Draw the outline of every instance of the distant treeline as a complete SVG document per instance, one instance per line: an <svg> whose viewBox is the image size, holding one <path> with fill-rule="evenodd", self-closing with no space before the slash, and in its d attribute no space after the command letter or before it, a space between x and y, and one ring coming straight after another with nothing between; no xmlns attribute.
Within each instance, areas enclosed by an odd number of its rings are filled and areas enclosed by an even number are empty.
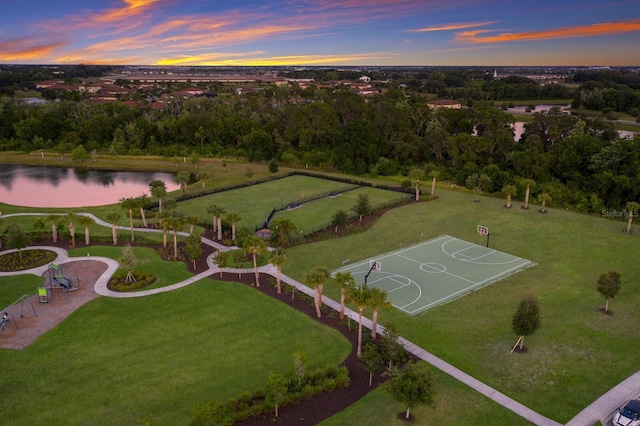
<svg viewBox="0 0 640 426"><path fill-rule="evenodd" d="M80 160L90 153L110 155L160 155L168 158L197 157L239 157L251 161L276 161L281 164L358 175L409 176L416 167L427 176L433 172L440 178L464 187L472 177L485 175L483 192L501 191L505 185L520 185L519 197L524 196L523 181L534 180L533 195L544 193L551 197L549 204L596 212L605 208L622 208L628 201L638 200L640 192L640 148L632 141L620 139L610 123L597 118L582 118L556 110L535 113L520 141L515 141L511 124L515 119L487 101L463 100L469 108L430 110L422 93L387 88L382 95L365 98L344 87L331 88L274 86L241 95L228 94L217 98L171 99L163 109L131 108L120 102L96 104L86 101L47 102L43 105L28 105L7 97L0 98L0 151L51 151ZM489 87L536 84L527 79L490 80L480 83Z"/></svg>

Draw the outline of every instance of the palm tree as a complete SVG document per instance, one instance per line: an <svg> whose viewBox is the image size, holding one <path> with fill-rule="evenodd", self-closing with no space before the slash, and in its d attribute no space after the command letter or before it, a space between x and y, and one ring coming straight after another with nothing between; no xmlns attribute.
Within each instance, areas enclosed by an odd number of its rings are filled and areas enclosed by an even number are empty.
<svg viewBox="0 0 640 426"><path fill-rule="evenodd" d="M363 313L364 309L368 306L371 296L371 292L370 288L363 284L363 285L352 286L347 288L347 299L352 302L357 306L359 315L358 325L358 334L357 355L360 356L362 352L362 323Z"/></svg>
<svg viewBox="0 0 640 426"><path fill-rule="evenodd" d="M150 181L149 185L151 196L158 199L159 207L159 213L163 212L162 211L164 197L165 199L167 195L167 191L166 184L164 181L157 179Z"/></svg>
<svg viewBox="0 0 640 426"><path fill-rule="evenodd" d="M146 194L142 194L141 196L135 198L135 203L137 208L139 209L143 223L144 228L148 228L144 208L148 200L148 196Z"/></svg>
<svg viewBox="0 0 640 426"><path fill-rule="evenodd" d="M120 198L120 205L124 210L128 211L130 227L131 242L135 242L133 227L133 210L138 207L135 198Z"/></svg>
<svg viewBox="0 0 640 426"><path fill-rule="evenodd" d="M504 206L507 208L511 208L511 200L513 196L517 195L517 190L516 186L509 184L505 184L502 189L502 191L507 197L507 204Z"/></svg>
<svg viewBox="0 0 640 426"><path fill-rule="evenodd" d="M269 261L269 263L275 266L277 270L276 282L277 292L279 294L281 294L281 274L283 265L286 261L286 257L285 253L281 251L278 251L273 253Z"/></svg>
<svg viewBox="0 0 640 426"><path fill-rule="evenodd" d="M376 340L377 332L377 325L378 311L382 308L387 308L391 306L391 305L387 298L387 292L381 289L375 287L370 289L371 292L369 301L369 305L372 309L372 323L371 336L374 341Z"/></svg>
<svg viewBox="0 0 640 426"><path fill-rule="evenodd" d="M436 180L437 178L440 174L440 172L436 170L432 170L429 174L432 178L432 182L430 195L433 197L435 194Z"/></svg>
<svg viewBox="0 0 640 426"><path fill-rule="evenodd" d="M523 179L520 181L520 185L525 187L526 188L525 193L525 204L521 207L524 209L528 209L529 207L529 200L531 189L532 188L536 185L536 182L532 179Z"/></svg>
<svg viewBox="0 0 640 426"><path fill-rule="evenodd" d="M117 227L117 223L120 219L121 218L120 214L116 211L112 211L106 215L107 220L111 223L112 231L112 233L113 245L117 245L118 241Z"/></svg>
<svg viewBox="0 0 640 426"><path fill-rule="evenodd" d="M200 222L200 218L198 216L192 215L187 215L184 220L189 226L189 232L192 236L194 233L194 229L196 225Z"/></svg>
<svg viewBox="0 0 640 426"><path fill-rule="evenodd" d="M210 204L207 208L207 213L211 214L212 216L212 232L215 234L218 228L218 220L225 212L223 208L215 204ZM220 235L217 239L221 239Z"/></svg>
<svg viewBox="0 0 640 426"><path fill-rule="evenodd" d="M68 225L70 233L71 241L71 247L75 247L75 225L78 221L80 217L78 214L72 212L68 212L64 219Z"/></svg>
<svg viewBox="0 0 640 426"><path fill-rule="evenodd" d="M231 223L232 229L232 241L235 241L236 229L236 223L241 220L241 216L237 213L231 212L229 213L228 213L225 219L228 223ZM220 234L220 229L219 232Z"/></svg>
<svg viewBox="0 0 640 426"><path fill-rule="evenodd" d="M305 283L309 286L314 288L314 300L316 309L317 317L320 318L321 316L321 312L323 289L324 283L330 278L330 274L328 270L324 268L319 267L315 267L305 274L304 279Z"/></svg>
<svg viewBox="0 0 640 426"><path fill-rule="evenodd" d="M638 211L640 208L640 203L633 201L626 203L627 212L628 216L627 225L627 227L625 231L627 233L631 233L631 227L633 219L635 215Z"/></svg>
<svg viewBox="0 0 640 426"><path fill-rule="evenodd" d="M333 278L333 282L340 287L341 291L340 302L340 313L339 317L341 320L344 319L344 314L346 294L349 287L355 287L356 283L354 278L350 272L337 272Z"/></svg>
<svg viewBox="0 0 640 426"><path fill-rule="evenodd" d="M546 206L547 203L552 201L552 199L549 194L545 193L542 193L538 195L538 200L541 204L540 214L541 213L547 213Z"/></svg>
<svg viewBox="0 0 640 426"><path fill-rule="evenodd" d="M186 191L186 187L188 184L190 180L190 175L189 173L185 171L180 171L182 172L177 173L175 177L175 181L179 184L181 189L182 195L184 195Z"/></svg>
<svg viewBox="0 0 640 426"><path fill-rule="evenodd" d="M249 234L242 240L242 246L244 250L252 255L253 264L254 266L255 280L256 287L260 287L259 278L259 274L257 264L257 257L261 255L267 248L266 242L263 238L253 234Z"/></svg>
<svg viewBox="0 0 640 426"><path fill-rule="evenodd" d="M409 173L409 177L414 184L415 186L415 195L416 201L420 201L420 184L421 178L422 180L424 176L424 172L422 169L414 168L416 169L412 169Z"/></svg>
<svg viewBox="0 0 640 426"><path fill-rule="evenodd" d="M84 226L85 230L84 232L85 236L85 244L88 245L90 244L90 232L89 230L90 226L94 225L96 221L92 218L88 216L80 215L77 221L78 225L83 226Z"/></svg>
<svg viewBox="0 0 640 426"><path fill-rule="evenodd" d="M163 247L166 248L167 246L167 236L168 232L170 229L169 224L165 220L173 216L173 213L171 213L165 210L160 216L161 223L163 234Z"/></svg>
<svg viewBox="0 0 640 426"><path fill-rule="evenodd" d="M297 230L296 226L290 219L282 218L278 218L273 221L271 225L271 229L275 231L277 235L277 237L280 247L283 247L287 245L290 239L290 235Z"/></svg>
<svg viewBox="0 0 640 426"><path fill-rule="evenodd" d="M58 232L57 227L59 223L61 218L59 214L50 214L44 217L44 221L50 222L51 223L52 233L52 238L54 243L57 243L58 237Z"/></svg>
<svg viewBox="0 0 640 426"><path fill-rule="evenodd" d="M171 216L166 218L167 226L173 233L174 258L174 260L178 258L177 234L182 228L184 224L182 217L178 216Z"/></svg>

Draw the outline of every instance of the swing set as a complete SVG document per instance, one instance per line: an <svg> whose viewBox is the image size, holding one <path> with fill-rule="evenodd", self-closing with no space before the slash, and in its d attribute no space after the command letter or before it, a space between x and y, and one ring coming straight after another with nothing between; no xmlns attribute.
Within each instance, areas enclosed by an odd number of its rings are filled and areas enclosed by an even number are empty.
<svg viewBox="0 0 640 426"><path fill-rule="evenodd" d="M16 330L19 331L20 329L18 325L14 311L18 306L20 307L19 318L24 318L25 313L24 309L26 303L31 306L31 308L35 317L38 317L35 307L30 299L30 295L24 294L17 300L2 311L3 313L7 313L9 316L6 321L4 319L2 325L2 331L6 325L6 322L12 322Z"/></svg>

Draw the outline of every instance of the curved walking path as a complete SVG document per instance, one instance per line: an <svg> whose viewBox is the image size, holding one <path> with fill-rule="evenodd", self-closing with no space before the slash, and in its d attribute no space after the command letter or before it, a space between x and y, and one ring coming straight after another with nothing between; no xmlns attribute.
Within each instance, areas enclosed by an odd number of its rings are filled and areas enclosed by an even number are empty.
<svg viewBox="0 0 640 426"><path fill-rule="evenodd" d="M561 424L534 411L455 367L401 336L399 340L407 351L460 381L480 393L536 425L543 426L555 426ZM609 420L614 412L629 399L640 393L640 371L635 373L591 404L567 423L567 426L590 426L602 420ZM206 258L208 270L180 282L160 288L126 293L111 291L106 287L112 274L119 268L119 263L113 259L101 257L91 257L91 260L98 260L107 264L108 268L96 281L94 289L99 295L115 298L123 298L142 297L174 290L188 285L221 272L244 273L253 273L254 269L219 268L214 262L215 252ZM55 251L58 256L55 262L60 263L87 260L82 257L70 258L66 249L47 246L33 246L28 249L41 249ZM281 281L312 297L315 291L285 274L281 274ZM47 270L48 264L32 269L12 273L0 272L0 276L23 274L34 274L40 276ZM202 243L222 251L230 251L238 248L223 245L202 236ZM270 264L258 268L260 272L277 277L277 268ZM323 303L338 312L341 304L323 295ZM90 213L78 213L92 218L97 224L107 227L113 226ZM354 321L358 322L358 313L345 306L345 314ZM163 232L162 230L139 228L133 228L138 232ZM43 215L36 213L15 213L1 216L6 217L24 215ZM372 320L363 317L363 326L372 329ZM117 229L130 230L130 227L116 226ZM179 235L188 236L187 232L178 232ZM379 332L384 332L384 327L378 326ZM17 250L7 250L0 253L8 253Z"/></svg>

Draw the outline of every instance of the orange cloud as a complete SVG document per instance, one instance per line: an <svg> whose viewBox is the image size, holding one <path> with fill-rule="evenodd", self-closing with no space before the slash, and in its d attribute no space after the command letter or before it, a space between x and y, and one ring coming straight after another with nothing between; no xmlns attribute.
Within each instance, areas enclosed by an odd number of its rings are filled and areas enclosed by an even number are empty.
<svg viewBox="0 0 640 426"><path fill-rule="evenodd" d="M408 30L408 32L422 32L445 31L458 30L463 29L489 25L497 23L499 21L483 21L485 22L465 23L457 23L440 25L427 27L418 29Z"/></svg>
<svg viewBox="0 0 640 426"><path fill-rule="evenodd" d="M586 26L581 26L560 28L541 31L535 31L516 33L504 33L492 36L481 36L489 30L477 31L469 31L461 32L456 34L455 40L470 43L482 44L483 43L494 43L518 41L570 38L587 37L609 35L630 32L640 31L640 19L627 21L598 23Z"/></svg>
<svg viewBox="0 0 640 426"><path fill-rule="evenodd" d="M337 64L345 64L357 62L385 59L398 54L394 53L387 53L383 52L375 53L366 53L347 55L297 55L262 57L251 57L264 52L245 52L241 53L218 53L176 58L172 58L162 59L153 65L192 65L215 66L235 65L250 66L271 66L302 65Z"/></svg>
<svg viewBox="0 0 640 426"><path fill-rule="evenodd" d="M45 56L65 45L63 42L55 42L43 44L34 44L33 40L25 39L18 39L2 42L0 42L0 61L12 61L31 60Z"/></svg>

